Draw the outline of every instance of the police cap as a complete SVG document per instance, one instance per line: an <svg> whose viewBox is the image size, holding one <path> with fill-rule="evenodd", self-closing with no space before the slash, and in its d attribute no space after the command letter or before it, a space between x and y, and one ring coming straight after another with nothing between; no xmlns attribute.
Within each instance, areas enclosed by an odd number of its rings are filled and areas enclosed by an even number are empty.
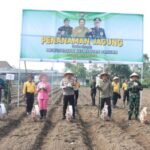
<svg viewBox="0 0 150 150"><path fill-rule="evenodd" d="M67 17L66 19L65 17L64 22L69 21L70 21Z"/></svg>
<svg viewBox="0 0 150 150"><path fill-rule="evenodd" d="M101 22L102 21L101 18L94 18L93 21L96 22Z"/></svg>

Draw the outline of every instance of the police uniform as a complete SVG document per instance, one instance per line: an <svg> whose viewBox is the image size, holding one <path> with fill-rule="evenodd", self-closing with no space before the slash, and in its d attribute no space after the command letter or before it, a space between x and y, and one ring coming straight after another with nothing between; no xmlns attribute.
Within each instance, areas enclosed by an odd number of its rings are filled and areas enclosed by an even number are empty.
<svg viewBox="0 0 150 150"><path fill-rule="evenodd" d="M74 94L74 88L73 90L74 82L73 73L71 71L67 71L66 73L65 71L64 78L61 80L60 87L63 91L63 118L61 119L65 119L66 117L66 112L68 104L69 102L69 105L72 105L73 111L73 117L75 120L75 109ZM72 76L70 80L67 76L66 78L66 76L67 74L71 74Z"/></svg>
<svg viewBox="0 0 150 150"><path fill-rule="evenodd" d="M140 82L137 80L132 80L130 81L128 86L129 94L129 109L128 114L128 118L130 121L133 113L133 111L135 115L135 119L137 119L139 114L139 110L140 98L140 92L143 88ZM132 77L137 76L135 77L139 77L138 74L134 73L132 74L131 74L130 78L131 76L131 80L132 78Z"/></svg>
<svg viewBox="0 0 150 150"><path fill-rule="evenodd" d="M73 28L70 26L64 26L66 25L59 27L58 29L57 36L60 37L71 37ZM69 21L69 20L67 17L64 21L65 23L65 21Z"/></svg>
<svg viewBox="0 0 150 150"><path fill-rule="evenodd" d="M104 29L99 27L93 27L95 28L91 28L91 32L87 32L86 35L86 37L94 38L98 38L105 39L106 37L106 35ZM100 18L96 18L92 21L97 22L101 22L101 19Z"/></svg>

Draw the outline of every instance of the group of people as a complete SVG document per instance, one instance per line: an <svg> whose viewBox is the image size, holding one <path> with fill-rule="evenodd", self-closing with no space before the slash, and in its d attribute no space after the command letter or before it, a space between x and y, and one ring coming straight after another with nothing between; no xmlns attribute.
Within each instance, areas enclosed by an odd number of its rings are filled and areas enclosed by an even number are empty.
<svg viewBox="0 0 150 150"><path fill-rule="evenodd" d="M100 26L101 20L102 22L101 18L94 18L94 27L89 29L86 26L85 28L86 20L84 18L80 18L79 21L79 26L78 26L73 29L74 28L69 25L70 20L67 18L65 18L64 21L64 25L58 28L57 35L59 37L68 37L66 38L73 37L77 37L81 38L85 37L92 38L98 38L105 39L106 37L105 30L102 28Z"/></svg>
<svg viewBox="0 0 150 150"><path fill-rule="evenodd" d="M95 79L92 80L91 87L91 94L92 104L94 107L95 103L95 98L97 90L98 89L100 93L99 97L100 99L100 110L102 110L103 109L105 104L108 105L108 115L110 120L112 112L111 107L112 109L111 104L115 109L117 106L117 101L120 97L121 99L120 88L119 77L115 76L113 79L113 81L111 81L110 76L108 73L104 72L99 75L100 79L97 84ZM122 84L123 96L123 104L125 108L125 102L127 99L128 111L128 120L132 120L131 119L133 112L135 115L135 119L138 119L139 112L140 98L140 92L143 88L139 80L139 75L136 73L132 73L130 76L130 80L124 80L126 81Z"/></svg>
<svg viewBox="0 0 150 150"><path fill-rule="evenodd" d="M23 93L25 97L26 101L26 111L27 115L30 115L32 112L34 101L35 94L37 94L37 99L40 112L40 119L44 119L46 118L48 105L49 94L51 90L51 87L49 82L48 81L48 76L45 74L41 74L39 77L39 81L37 85L35 84L33 80L33 76L31 75L28 76L28 80L24 83L23 89ZM77 104L78 97L79 93L80 84L77 79L73 77L73 73L70 71L68 71L64 73L64 77L61 82L60 86L63 91L63 119L67 118L66 117L66 111L68 104L71 105L72 105L73 113L73 117L75 120L75 107Z"/></svg>
<svg viewBox="0 0 150 150"><path fill-rule="evenodd" d="M33 76L31 75L28 76L28 80L24 83L23 89L23 93L25 97L26 101L26 111L27 115L30 115L32 111L34 102L34 96L36 92L37 94L37 98L40 111L40 119L45 119L47 114L47 110L48 104L49 94L51 90L51 87L49 82L48 81L48 76L45 74L41 74L39 78L39 83L36 85L33 80Z"/></svg>
<svg viewBox="0 0 150 150"><path fill-rule="evenodd" d="M121 98L120 89L119 77L115 76L111 82L110 75L106 72L104 72L99 75L99 79L98 83L94 78L93 80L90 87L91 87L91 91L92 105L94 106L96 105L95 100L95 98L97 90L99 91L99 95L100 101L99 108L101 111L104 107L104 105L107 105L108 111L108 115L109 119L111 119L112 111L112 105L114 109L115 108L117 107L117 102L118 98ZM28 81L24 82L23 92L26 98L26 101L27 105L26 110L27 114L31 114L34 102L34 94L37 93L37 98L39 106L41 119L46 118L49 95L49 94L51 90L50 83L48 82L48 78L46 74L41 74L39 78L39 83L36 85L33 81L33 77L31 76L28 77ZM136 73L132 73L130 76L130 80L124 80L126 81L122 84L123 96L123 103L125 108L125 102L127 98L128 112L128 120L132 120L131 119L133 112L135 115L135 119L138 119L139 112L140 98L140 92L143 88L139 80L139 75ZM63 104L62 119L66 119L66 113L68 105L71 105L72 107L73 112L72 117L74 119L76 118L75 113L75 108L77 105L79 93L80 84L77 79L71 71L66 71L63 78L60 83L60 88L62 89L63 95Z"/></svg>

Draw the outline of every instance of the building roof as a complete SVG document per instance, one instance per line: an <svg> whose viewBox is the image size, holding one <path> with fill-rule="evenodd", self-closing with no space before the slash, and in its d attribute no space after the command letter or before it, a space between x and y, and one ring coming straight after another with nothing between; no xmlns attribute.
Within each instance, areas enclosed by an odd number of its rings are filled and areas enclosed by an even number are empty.
<svg viewBox="0 0 150 150"><path fill-rule="evenodd" d="M0 70L2 70L13 69L13 67L6 61L0 61Z"/></svg>

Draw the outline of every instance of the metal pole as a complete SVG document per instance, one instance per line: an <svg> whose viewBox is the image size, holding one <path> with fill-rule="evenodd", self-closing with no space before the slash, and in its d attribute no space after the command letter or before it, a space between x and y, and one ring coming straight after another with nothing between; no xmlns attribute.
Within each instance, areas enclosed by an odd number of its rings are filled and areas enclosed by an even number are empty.
<svg viewBox="0 0 150 150"><path fill-rule="evenodd" d="M18 96L17 105L19 108L20 95L20 61L19 59L19 64L18 77Z"/></svg>
<svg viewBox="0 0 150 150"><path fill-rule="evenodd" d="M143 92L141 90L140 103L140 109L141 111L142 103L143 99L142 101L143 96ZM141 70L141 83L142 85L143 77L143 65L142 63Z"/></svg>

